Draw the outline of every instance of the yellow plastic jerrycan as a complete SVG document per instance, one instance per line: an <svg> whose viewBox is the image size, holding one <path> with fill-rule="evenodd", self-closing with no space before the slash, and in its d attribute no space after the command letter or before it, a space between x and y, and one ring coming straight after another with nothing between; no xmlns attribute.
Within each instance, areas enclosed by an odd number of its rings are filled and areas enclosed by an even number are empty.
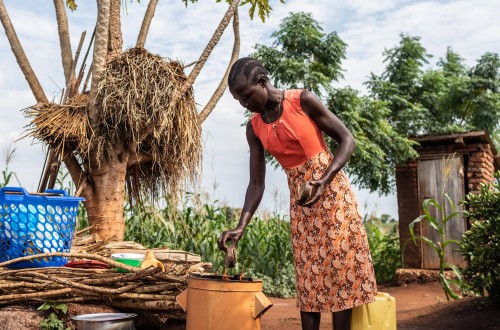
<svg viewBox="0 0 500 330"><path fill-rule="evenodd" d="M160 268L163 273L165 270L163 263L156 259L155 255L153 251L147 251L147 252L143 261L141 264L141 268L147 268L151 267L151 266Z"/></svg>
<svg viewBox="0 0 500 330"><path fill-rule="evenodd" d="M353 308L351 326L351 330L396 330L396 303L395 298L384 292L379 292L376 297L374 302Z"/></svg>

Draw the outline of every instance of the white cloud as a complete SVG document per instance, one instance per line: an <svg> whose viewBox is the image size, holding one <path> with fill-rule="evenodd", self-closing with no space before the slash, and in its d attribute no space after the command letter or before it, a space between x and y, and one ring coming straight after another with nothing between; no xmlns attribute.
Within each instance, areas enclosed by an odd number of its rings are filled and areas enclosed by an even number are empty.
<svg viewBox="0 0 500 330"><path fill-rule="evenodd" d="M241 57L252 53L255 43L271 45L270 35L290 12L304 11L312 13L314 18L322 24L325 32L337 31L340 37L348 44L347 57L343 64L345 79L335 85L348 86L364 91L363 83L371 72L379 74L384 69L382 51L398 44L400 32L422 37L421 42L434 57L433 62L443 55L449 45L472 65L485 51L499 52L500 21L496 18L500 12L500 1L492 0L423 1L411 0L344 1L336 0L288 0L285 4L272 0L273 11L264 24L257 17L253 21L248 18L248 6L240 8ZM218 185L214 197L228 202L235 207L242 206L248 178L248 148L243 127L239 126L244 120L242 109L227 92L213 113L203 125L204 147L203 185L210 191L215 180ZM146 45L151 52L165 57L182 60L185 64L197 60L227 8L225 2L200 1L185 8L181 1L159 2ZM42 5L36 0L13 1L5 0L7 8L34 69L46 93L50 96L56 97L63 80L55 15L51 4ZM2 115L0 144L6 143L12 138L18 136L28 121L17 111L35 102L12 54L6 38L0 33L0 111ZM232 49L233 34L229 25L194 86L196 100L202 108L211 96L226 69ZM44 156L41 145L31 145L31 141L25 139L17 143L18 155L15 168L23 183L27 188L37 187ZM79 0L77 12L68 12L73 53L75 51L82 31L88 32L84 50L94 29L96 2ZM129 47L135 43L147 1L127 3L128 15L122 15L124 46ZM384 198L358 190L359 203L364 212L376 210L397 216L397 206L394 195ZM275 188L287 195L285 173L268 168L266 190L263 202L264 207L272 210L277 205L272 195ZM284 201L285 210L288 202Z"/></svg>

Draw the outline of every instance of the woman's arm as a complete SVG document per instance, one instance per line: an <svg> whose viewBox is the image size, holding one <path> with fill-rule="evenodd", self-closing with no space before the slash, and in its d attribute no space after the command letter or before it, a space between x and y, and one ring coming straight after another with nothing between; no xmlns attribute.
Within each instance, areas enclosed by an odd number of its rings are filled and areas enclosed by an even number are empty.
<svg viewBox="0 0 500 330"><path fill-rule="evenodd" d="M322 131L335 140L338 144L338 148L333 160L327 168L320 180L310 181L317 188L313 190L313 195L304 206L309 206L315 203L320 197L323 192L325 187L345 165L349 159L355 147L355 141L352 135L340 119L325 107L318 97L306 90L301 95L301 107L317 125Z"/></svg>
<svg viewBox="0 0 500 330"><path fill-rule="evenodd" d="M260 141L255 134L252 127L251 122L248 122L246 128L246 135L250 150L250 174L249 183L246 192L244 204L241 216L238 224L236 228L223 232L218 241L218 245L221 250L226 251L227 247L226 245L227 241L232 241L233 247L240 240L244 232L254 213L259 205L264 193L265 185L265 162L264 149Z"/></svg>

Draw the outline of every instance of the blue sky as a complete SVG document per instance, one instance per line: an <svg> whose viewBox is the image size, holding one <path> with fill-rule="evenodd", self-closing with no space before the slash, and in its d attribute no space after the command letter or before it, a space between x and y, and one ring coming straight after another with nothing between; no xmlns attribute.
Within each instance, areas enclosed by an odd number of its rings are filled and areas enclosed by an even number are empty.
<svg viewBox="0 0 500 330"><path fill-rule="evenodd" d="M363 83L371 73L380 74L384 68L383 51L396 45L402 32L421 37L421 42L434 57L430 65L434 65L450 46L464 58L466 64L470 66L485 52L500 52L500 0L419 1L415 0L353 0L349 1L331 0L318 0L314 1L288 0L285 4L271 0L273 10L264 24L258 19L250 20L247 13L248 7L240 8L241 27L241 57L251 53L255 44L271 45L270 36L278 27L282 19L292 12L303 11L310 12L327 33L335 31L348 44L347 59L343 61L344 79L335 84L339 87L349 86L363 92ZM248 176L248 150L243 127L243 110L227 91L212 114L203 125L203 164L202 187L211 197L225 202L234 207L242 207ZM20 139L29 121L18 111L36 102L15 60L5 35L0 32L0 132L0 146L4 147L15 140L16 157L10 167L15 170L23 186L30 190L37 189L45 152L41 144L28 138ZM227 8L226 4L205 0L184 6L181 0L159 1L146 45L150 52L189 63L197 60ZM28 0L3 0L27 55L48 97L58 99L64 84L55 16L52 1ZM201 109L208 101L225 71L232 47L232 32L229 27L194 85L196 101ZM278 209L285 213L288 207L288 196L285 173L268 168L265 195L259 211ZM82 32L87 31L86 45L92 32L96 14L94 1L79 0L77 12L68 12L73 53ZM356 190L362 213L387 213L397 218L397 202L394 194L381 197L376 193ZM134 46L147 1L143 0L139 3L127 1L127 13L122 16L124 47Z"/></svg>

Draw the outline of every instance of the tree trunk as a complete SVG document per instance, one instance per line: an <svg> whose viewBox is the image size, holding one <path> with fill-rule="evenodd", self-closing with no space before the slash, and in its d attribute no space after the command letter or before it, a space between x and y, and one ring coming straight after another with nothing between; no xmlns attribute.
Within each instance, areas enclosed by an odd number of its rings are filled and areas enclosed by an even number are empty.
<svg viewBox="0 0 500 330"><path fill-rule="evenodd" d="M65 7L64 0L54 0L54 3L57 21L61 52L62 62L65 77L66 85L67 86L72 74L71 70L72 70L73 63L71 47L70 41L68 21Z"/></svg>
<svg viewBox="0 0 500 330"><path fill-rule="evenodd" d="M111 61L119 55L121 54L123 41L121 29L121 25L120 8L121 0L111 0L110 6L109 29L108 47L107 62Z"/></svg>
<svg viewBox="0 0 500 330"><path fill-rule="evenodd" d="M153 16L154 16L156 7L158 2L158 0L150 0L141 27L136 44L136 47L142 47L144 48L147 36Z"/></svg>
<svg viewBox="0 0 500 330"><path fill-rule="evenodd" d="M14 28L11 22L4 4L2 0L0 0L0 20L3 26L8 39L12 50L21 69L34 95L37 102L42 102L47 103L48 101L46 96L41 85L38 80L32 68L20 43Z"/></svg>
<svg viewBox="0 0 500 330"><path fill-rule="evenodd" d="M98 168L95 164L91 168L92 185L87 186L83 191L82 195L86 198L85 205L90 225L94 225L92 233L98 234L100 238L104 240L114 238L117 240L123 240L125 230L124 213L125 181L127 166L127 161L115 159L106 164L102 164Z"/></svg>

